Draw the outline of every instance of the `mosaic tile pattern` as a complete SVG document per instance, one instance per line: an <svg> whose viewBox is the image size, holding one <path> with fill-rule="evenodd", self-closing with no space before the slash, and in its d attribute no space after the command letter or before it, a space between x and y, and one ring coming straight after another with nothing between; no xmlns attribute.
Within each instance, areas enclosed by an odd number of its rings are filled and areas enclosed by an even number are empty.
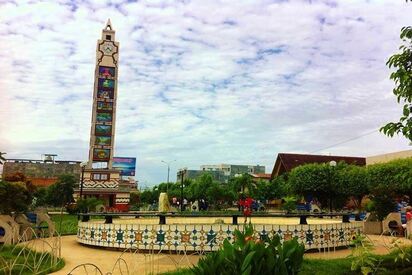
<svg viewBox="0 0 412 275"><path fill-rule="evenodd" d="M205 251L213 251L218 249L226 238L232 243L234 237L233 233L235 229L243 230L243 225L221 224L203 225L199 224L185 225L153 225L131 224L107 224L87 222L79 222L77 237L78 242L89 245L116 248L136 248L144 250ZM282 240L288 240L294 237L298 237L299 242L304 244L306 249L316 249L331 248L349 245L356 234L362 232L362 222L345 223L314 225L271 225L253 224L255 231L254 238L264 241L276 234L280 235Z"/></svg>

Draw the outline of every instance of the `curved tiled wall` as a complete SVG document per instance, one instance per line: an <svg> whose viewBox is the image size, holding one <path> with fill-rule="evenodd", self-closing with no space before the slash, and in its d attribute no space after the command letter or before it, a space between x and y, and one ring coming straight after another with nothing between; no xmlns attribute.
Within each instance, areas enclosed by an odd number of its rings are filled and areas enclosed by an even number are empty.
<svg viewBox="0 0 412 275"><path fill-rule="evenodd" d="M84 244L95 246L118 248L131 248L145 250L152 250L179 251L183 250L190 251L210 251L217 250L226 238L233 243L233 233L235 229L243 230L244 225L220 224L192 224L188 225L178 224L155 225L133 224L106 224L95 222L79 222L78 226L77 241ZM305 225L271 225L253 224L255 230L254 234L256 239L264 240L274 234L279 234L284 241L294 237L298 237L299 242L304 244L306 249L320 249L346 246L350 244L354 236L362 231L362 222L352 222L348 223L319 224Z"/></svg>

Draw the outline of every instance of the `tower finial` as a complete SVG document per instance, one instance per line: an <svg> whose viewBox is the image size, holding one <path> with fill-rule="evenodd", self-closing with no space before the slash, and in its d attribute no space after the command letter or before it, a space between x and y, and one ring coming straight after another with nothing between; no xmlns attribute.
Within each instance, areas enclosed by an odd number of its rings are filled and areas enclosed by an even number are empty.
<svg viewBox="0 0 412 275"><path fill-rule="evenodd" d="M110 19L110 17L107 21L106 25L105 30L109 30L107 29L113 30Z"/></svg>

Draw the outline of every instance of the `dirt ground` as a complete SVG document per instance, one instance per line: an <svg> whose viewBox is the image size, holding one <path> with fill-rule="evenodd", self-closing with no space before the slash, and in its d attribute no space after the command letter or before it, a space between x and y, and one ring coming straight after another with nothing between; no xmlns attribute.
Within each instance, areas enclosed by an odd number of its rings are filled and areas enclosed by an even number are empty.
<svg viewBox="0 0 412 275"><path fill-rule="evenodd" d="M113 274L125 274L126 269L131 274L156 274L190 266L197 263L200 255L192 255L160 253L156 252L147 254L119 251L102 248L98 248L87 246L80 244L76 241L76 236L65 236L61 238L61 255L64 259L66 264L64 268L53 274L69 274L72 270L72 274L98 274L96 267L104 274L110 272ZM348 256L350 253L350 249L339 249L327 251L306 253L305 258L318 258L322 259L341 258ZM368 238L375 244L375 253L380 254L384 254L388 253L392 241L397 239L393 237L369 235ZM42 250L43 244L38 241L32 241L32 247L37 250ZM401 243L407 245L412 245L412 241L402 238ZM74 268L82 264L92 264L94 265L81 266L76 269Z"/></svg>

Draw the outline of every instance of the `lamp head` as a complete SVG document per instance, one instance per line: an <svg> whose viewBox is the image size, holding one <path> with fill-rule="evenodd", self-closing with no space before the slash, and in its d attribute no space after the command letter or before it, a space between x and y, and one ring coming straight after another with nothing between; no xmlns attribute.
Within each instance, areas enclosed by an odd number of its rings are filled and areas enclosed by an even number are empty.
<svg viewBox="0 0 412 275"><path fill-rule="evenodd" d="M335 167L337 164L337 162L333 160L329 162L329 164L331 167Z"/></svg>

